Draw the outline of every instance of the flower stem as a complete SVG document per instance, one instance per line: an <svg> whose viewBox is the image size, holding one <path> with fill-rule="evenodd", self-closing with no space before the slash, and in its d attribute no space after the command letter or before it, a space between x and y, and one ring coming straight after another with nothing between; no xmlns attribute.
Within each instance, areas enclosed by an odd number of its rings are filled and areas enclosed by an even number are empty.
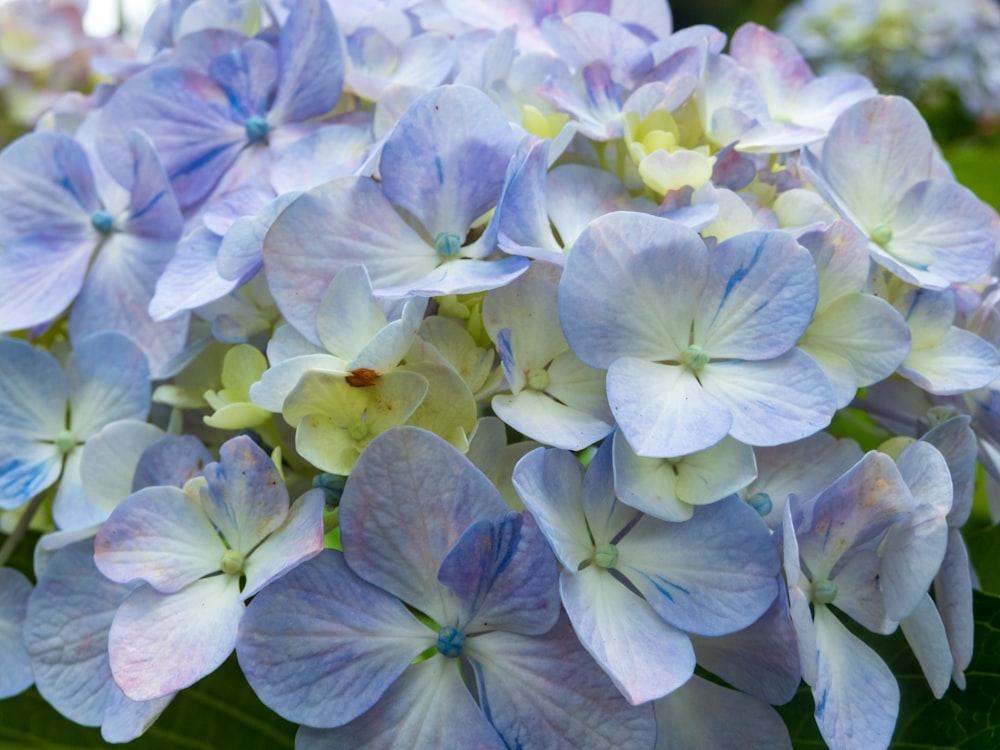
<svg viewBox="0 0 1000 750"><path fill-rule="evenodd" d="M30 501L21 515L15 527L0 548L0 566L4 565L12 555L17 546L26 533L35 514L41 506L47 493L40 493Z"/></svg>

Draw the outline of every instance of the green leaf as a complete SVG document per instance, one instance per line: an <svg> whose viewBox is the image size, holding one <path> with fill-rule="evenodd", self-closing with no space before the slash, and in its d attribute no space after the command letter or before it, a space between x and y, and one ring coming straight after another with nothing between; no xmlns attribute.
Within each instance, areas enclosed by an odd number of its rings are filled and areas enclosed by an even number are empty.
<svg viewBox="0 0 1000 750"><path fill-rule="evenodd" d="M901 693L900 714L891 746L892 750L977 750L1000 747L1000 598L976 592L974 599L975 621L975 651L971 665L966 671L967 688L961 692L953 683L940 701L934 698L911 651L900 633L885 637L854 630L883 657L897 678ZM796 750L827 747L820 736L813 717L814 705L810 689L803 685L791 703L778 708L786 722Z"/></svg>
<svg viewBox="0 0 1000 750"><path fill-rule="evenodd" d="M1000 526L991 526L975 531L966 533L966 541L972 563L980 581L980 586L984 592L995 595L1000 595Z"/></svg>
<svg viewBox="0 0 1000 750"><path fill-rule="evenodd" d="M974 143L946 148L943 153L954 173L957 181L972 190L981 199L1000 211L1000 182L996 179L1000 166L1000 147L994 144L987 145Z"/></svg>
<svg viewBox="0 0 1000 750"><path fill-rule="evenodd" d="M279 717L260 703L240 671L235 658L231 657L220 669L194 686L179 693L163 714L141 738L123 745L112 745L103 741L99 729L79 726L57 714L33 688L17 697L0 701L0 750L81 750L93 748L127 748L131 750L215 750L232 747L242 750L293 750L296 726Z"/></svg>

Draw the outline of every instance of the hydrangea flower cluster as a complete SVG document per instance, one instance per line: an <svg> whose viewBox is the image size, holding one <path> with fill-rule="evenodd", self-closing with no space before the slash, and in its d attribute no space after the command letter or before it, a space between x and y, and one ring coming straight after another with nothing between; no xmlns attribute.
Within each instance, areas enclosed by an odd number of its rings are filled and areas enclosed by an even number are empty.
<svg viewBox="0 0 1000 750"><path fill-rule="evenodd" d="M825 73L848 70L862 71L880 85L924 104L935 105L953 96L974 117L995 121L1000 114L1000 10L992 0L962 0L946 3L929 0L835 0L799 0L788 7L780 17L780 33L794 39L812 66Z"/></svg>
<svg viewBox="0 0 1000 750"><path fill-rule="evenodd" d="M815 722L829 748L887 748L900 710L897 681L869 642L900 629L937 697L963 680L972 655L972 573L960 530L970 515L978 460L1000 482L997 214L952 178L915 106L855 74L815 75L790 40L748 23L728 39L710 26L675 30L665 3L206 0L165 4L153 14L135 58L103 62L109 83L0 152L0 506L6 535L0 563L36 528L33 579L0 567L0 698L35 686L56 711L118 743L141 736L175 696L235 656L250 686L271 710L300 726L295 747L791 747L778 712L805 683L815 696ZM868 453L830 426L845 408L881 421L891 439Z"/></svg>

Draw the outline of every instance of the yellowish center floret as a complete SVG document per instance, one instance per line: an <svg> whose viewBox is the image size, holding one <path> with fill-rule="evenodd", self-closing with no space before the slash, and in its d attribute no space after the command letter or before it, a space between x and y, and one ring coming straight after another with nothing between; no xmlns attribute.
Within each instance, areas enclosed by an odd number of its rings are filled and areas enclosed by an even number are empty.
<svg viewBox="0 0 1000 750"><path fill-rule="evenodd" d="M246 560L243 555L231 549L226 549L223 554L220 563L220 568L223 573L233 576L238 576L243 573Z"/></svg>
<svg viewBox="0 0 1000 750"><path fill-rule="evenodd" d="M538 391L542 391L550 385L551 379L548 371L543 368L532 368L527 374L527 383L529 388Z"/></svg>

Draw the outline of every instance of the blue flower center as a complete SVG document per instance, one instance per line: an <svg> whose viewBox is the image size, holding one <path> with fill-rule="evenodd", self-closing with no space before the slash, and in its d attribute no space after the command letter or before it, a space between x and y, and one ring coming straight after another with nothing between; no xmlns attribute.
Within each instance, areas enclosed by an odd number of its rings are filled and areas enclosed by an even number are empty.
<svg viewBox="0 0 1000 750"><path fill-rule="evenodd" d="M245 129L247 137L250 142L256 142L264 139L268 136L269 128L268 123L263 116L255 115L248 118L245 123Z"/></svg>
<svg viewBox="0 0 1000 750"><path fill-rule="evenodd" d="M104 210L96 210L91 216L91 224L94 229L100 233L105 235L110 234L113 228L113 218L110 213Z"/></svg>
<svg viewBox="0 0 1000 750"><path fill-rule="evenodd" d="M437 650L444 656L450 658L456 658L460 655L465 642L465 636L455 628L450 626L445 626L440 629L437 642Z"/></svg>
<svg viewBox="0 0 1000 750"><path fill-rule="evenodd" d="M461 247L461 238L455 232L440 232L435 239L435 248L437 253L440 258L448 258L453 257L459 254Z"/></svg>
<svg viewBox="0 0 1000 750"><path fill-rule="evenodd" d="M763 492L757 492L747 498L747 502L760 516L764 517L771 513L773 506L772 500L768 494Z"/></svg>

